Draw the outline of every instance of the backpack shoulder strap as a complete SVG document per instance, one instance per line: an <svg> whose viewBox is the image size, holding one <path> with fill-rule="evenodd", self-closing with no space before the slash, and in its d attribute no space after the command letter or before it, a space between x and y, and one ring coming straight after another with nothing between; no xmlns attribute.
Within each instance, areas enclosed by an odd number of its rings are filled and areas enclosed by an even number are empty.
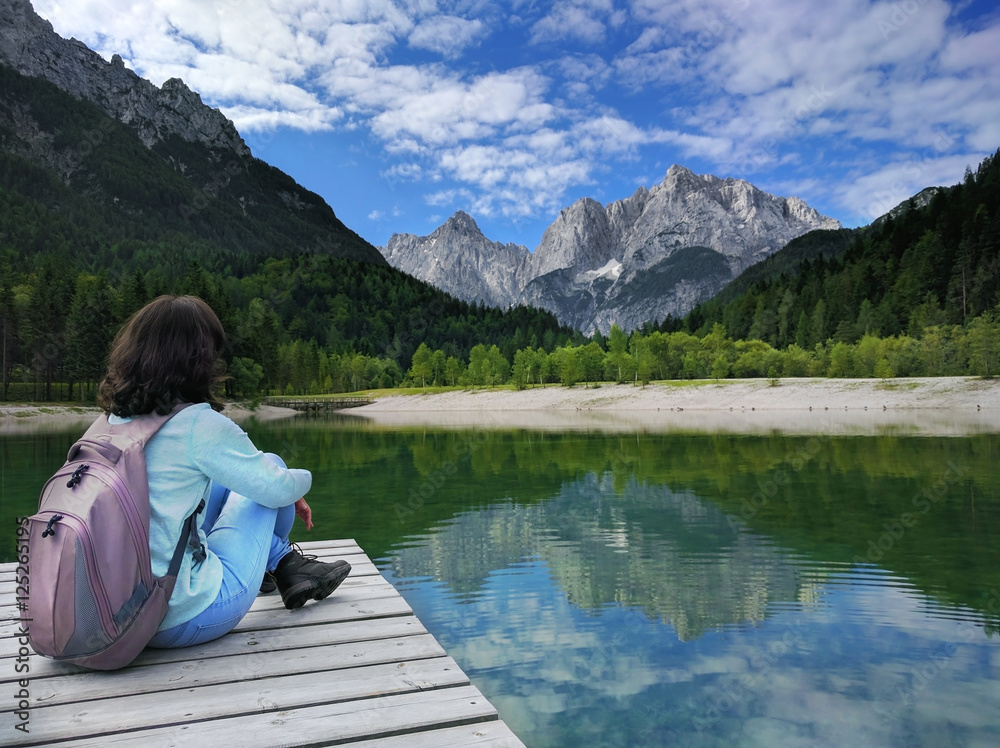
<svg viewBox="0 0 1000 748"><path fill-rule="evenodd" d="M192 403L177 403L167 415L161 415L154 412L133 418L128 422L120 424L110 424L106 413L97 418L84 435L84 438L92 438L96 436L108 434L116 436L123 436L139 443L144 447L146 442L155 435L164 424L183 409L189 407Z"/></svg>
<svg viewBox="0 0 1000 748"><path fill-rule="evenodd" d="M192 403L177 403L169 413L164 415L153 413L134 418L126 423L113 425L109 423L107 414L100 415L89 428L80 441L105 436L121 436L139 444L143 449L149 439L156 434L165 423L182 410L188 407ZM196 517L204 509L205 503L203 498L198 506L185 521L183 530L174 551L166 574L167 582L167 596L169 600L186 548L189 544L195 547L195 560L204 560L205 550L197 533Z"/></svg>
<svg viewBox="0 0 1000 748"><path fill-rule="evenodd" d="M206 555L206 551L197 533L196 517L205 508L205 500L201 499L199 505L186 520L184 526L165 576L169 578L168 599L173 587L173 582L179 574L180 568L186 548L190 545L195 548L194 557L196 562L204 561Z"/></svg>

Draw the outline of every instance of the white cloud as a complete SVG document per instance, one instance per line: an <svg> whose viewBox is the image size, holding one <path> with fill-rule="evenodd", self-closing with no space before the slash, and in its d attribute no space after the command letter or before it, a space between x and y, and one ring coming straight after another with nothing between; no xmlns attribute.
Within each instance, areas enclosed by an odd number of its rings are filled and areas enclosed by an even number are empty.
<svg viewBox="0 0 1000 748"><path fill-rule="evenodd" d="M957 22L952 7L942 0L900 3L853 0L824 4L737 0L680 0L668 4L653 0L631 0L632 14L646 25L636 41L614 61L624 83L648 91L665 82L700 82L706 92L683 119L687 126L738 145L729 156L720 148L714 159L723 170L744 169L761 174L781 163L809 162L808 152L827 146L863 154L863 160L880 153L896 154L890 164L858 161L841 188L834 189L843 206L855 212L865 209L865 194L916 191L935 180L955 181L963 170L948 171L955 161L991 151L1000 145L1000 22L971 33ZM931 161L938 166L910 179L902 179L898 163L927 162L926 149L934 149Z"/></svg>
<svg viewBox="0 0 1000 748"><path fill-rule="evenodd" d="M289 111L285 110L275 110L244 105L227 107L226 114L234 121L241 132L253 132L270 131L279 128L290 128L308 132L326 131L332 129L334 122L341 118L338 110L319 107L314 110Z"/></svg>
<svg viewBox="0 0 1000 748"><path fill-rule="evenodd" d="M435 17L422 21L414 28L409 37L410 46L440 53L446 57L455 57L467 47L475 43L485 32L484 23L478 19L469 20L458 17L445 15Z"/></svg>
<svg viewBox="0 0 1000 748"><path fill-rule="evenodd" d="M967 29L944 0L802 3L787 0L508 0L507 4L442 0L149 0L142 4L128 0L35 0L35 9L65 36L76 36L107 58L119 52L138 73L160 85L168 77L181 77L210 104L221 108L245 135L288 128L312 131L365 129L379 140L388 163L377 168L394 179L458 182L434 193L433 201L466 200L493 214L520 215L558 207L567 191L655 152L657 161L699 160L720 174L812 185L852 212L864 213L870 195L960 178L963 166L1000 146L1000 22L995 16ZM467 57L470 49L503 49L505 57ZM905 163L932 163L907 180ZM413 49L441 55L435 63L416 63L427 56ZM817 180L815 170L850 175ZM526 36L535 43L509 51ZM771 173L783 165L794 165L788 173Z"/></svg>
<svg viewBox="0 0 1000 748"><path fill-rule="evenodd" d="M938 156L932 153L925 156L917 155L911 158L890 163L868 173L859 173L854 180L846 180L837 190L837 198L864 224L884 214L924 188L930 186L947 186L960 181L967 166L976 167L988 154L982 153L947 155Z"/></svg>
<svg viewBox="0 0 1000 748"><path fill-rule="evenodd" d="M561 0L555 3L548 14L532 26L532 41L536 44L545 44L556 40L571 39L593 44L604 41L609 23L615 23L618 17L613 14L613 3L609 0Z"/></svg>

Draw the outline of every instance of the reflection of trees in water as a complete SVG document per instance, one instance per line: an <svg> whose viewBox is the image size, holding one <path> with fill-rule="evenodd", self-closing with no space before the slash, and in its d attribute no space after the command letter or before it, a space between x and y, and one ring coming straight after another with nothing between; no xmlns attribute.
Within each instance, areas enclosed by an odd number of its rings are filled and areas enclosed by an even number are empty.
<svg viewBox="0 0 1000 748"><path fill-rule="evenodd" d="M428 576L445 583L459 596L475 596L491 573L528 560L541 559L571 603L592 611L611 604L641 609L650 618L671 623L681 640L694 639L712 627L764 620L771 603L815 600L816 579L803 580L798 568L780 550L759 536L734 530L723 513L690 493L675 493L668 488L630 482L616 491L611 473L589 475L568 483L548 501L528 506L506 501L478 511L461 513L426 537L422 546L399 549L393 554L392 569L401 576Z"/></svg>

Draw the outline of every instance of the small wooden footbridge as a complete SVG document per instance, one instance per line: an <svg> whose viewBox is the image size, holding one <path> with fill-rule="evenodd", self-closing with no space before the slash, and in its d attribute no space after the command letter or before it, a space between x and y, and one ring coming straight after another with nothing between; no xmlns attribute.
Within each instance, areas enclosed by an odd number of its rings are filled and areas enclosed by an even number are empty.
<svg viewBox="0 0 1000 748"><path fill-rule="evenodd" d="M289 408L297 411L316 415L330 413L370 404L374 402L372 398L357 396L355 397L311 398L268 398L262 401L266 404L279 407Z"/></svg>
<svg viewBox="0 0 1000 748"><path fill-rule="evenodd" d="M0 566L0 746L137 746L252 747L345 745L372 748L524 747L487 700L415 616L411 608L352 539L302 543L301 548L326 560L342 558L353 564L352 574L330 598L287 612L277 594L261 596L234 631L215 641L187 649L145 650L131 666L115 672L88 671L24 653L17 607L14 563Z"/></svg>

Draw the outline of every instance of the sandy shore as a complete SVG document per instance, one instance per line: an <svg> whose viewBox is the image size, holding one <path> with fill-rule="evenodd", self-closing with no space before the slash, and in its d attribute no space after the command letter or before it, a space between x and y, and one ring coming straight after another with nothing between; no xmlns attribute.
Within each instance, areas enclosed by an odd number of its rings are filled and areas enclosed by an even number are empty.
<svg viewBox="0 0 1000 748"><path fill-rule="evenodd" d="M74 427L85 428L102 412L95 407L76 406L65 404L46 404L42 405L22 404L0 404L0 435L30 433L51 429L55 427ZM224 413L238 423L251 418L264 421L293 416L297 413L289 409L264 405L252 410L239 403L231 403L226 406Z"/></svg>
<svg viewBox="0 0 1000 748"><path fill-rule="evenodd" d="M553 385L522 390L469 390L430 394L379 396L373 404L345 411L348 416L362 418L374 427L410 427L417 426L525 428L551 430L654 431L684 431L750 433L770 432L847 434L852 433L901 433L951 435L1000 432L1000 381L961 377L878 380L838 379L782 379L776 386L763 379L654 384L646 386L614 385L564 387ZM98 415L97 409L64 405L52 406L0 406L0 434L27 433L59 426L86 426ZM265 405L253 410L231 403L224 412L238 422L253 418L264 421L296 415L292 410Z"/></svg>
<svg viewBox="0 0 1000 748"><path fill-rule="evenodd" d="M751 433L776 430L797 433L873 433L958 434L1000 432L1000 381L971 378L917 378L888 380L828 379L783 379L776 386L763 379L714 381L640 386L607 384L597 388L549 386L516 391L502 390L457 391L435 394L382 396L372 405L351 409L349 413L386 426L444 425L457 427L484 426L554 429L578 428L607 430L708 431Z"/></svg>

